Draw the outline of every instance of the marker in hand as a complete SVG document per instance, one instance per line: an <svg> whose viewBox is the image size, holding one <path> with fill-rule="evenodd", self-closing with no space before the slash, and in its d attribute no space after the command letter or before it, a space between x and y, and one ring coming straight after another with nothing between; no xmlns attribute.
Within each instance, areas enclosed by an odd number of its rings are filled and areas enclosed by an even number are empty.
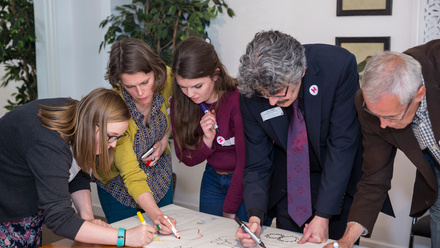
<svg viewBox="0 0 440 248"><path fill-rule="evenodd" d="M147 225L140 211L137 212L138 217L140 220L142 224L143 225Z"/></svg>
<svg viewBox="0 0 440 248"><path fill-rule="evenodd" d="M180 235L178 233L176 229L172 223L169 219L168 216L164 215L164 218L168 221L171 226L171 229L174 234L178 240L179 238L180 240Z"/></svg>
<svg viewBox="0 0 440 248"><path fill-rule="evenodd" d="M203 112L206 114L209 112L208 108L206 107L204 103L201 103L199 104ZM214 124L213 128L219 133L220 133L219 129L217 124Z"/></svg>
<svg viewBox="0 0 440 248"><path fill-rule="evenodd" d="M144 219L140 211L137 212L138 217L140 220L142 225L147 225L147 224ZM158 229L158 233L160 233L161 229L160 225L156 225L157 229Z"/></svg>
<svg viewBox="0 0 440 248"><path fill-rule="evenodd" d="M258 237L253 233L252 233L247 225L241 220L236 215L235 220L244 231L249 234L254 241L259 245L264 248L266 248L266 247L259 237Z"/></svg>

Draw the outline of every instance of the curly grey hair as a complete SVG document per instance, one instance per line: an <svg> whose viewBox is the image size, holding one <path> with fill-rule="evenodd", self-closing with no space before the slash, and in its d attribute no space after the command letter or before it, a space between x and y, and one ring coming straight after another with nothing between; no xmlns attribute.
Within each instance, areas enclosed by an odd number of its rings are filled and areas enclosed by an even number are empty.
<svg viewBox="0 0 440 248"><path fill-rule="evenodd" d="M362 78L362 88L364 97L368 99L369 102L375 103L381 100L383 96L392 94L398 97L402 105L409 103L415 96L423 81L420 63L412 57L402 53L386 51L378 54L370 58L365 68Z"/></svg>
<svg viewBox="0 0 440 248"><path fill-rule="evenodd" d="M264 91L274 96L280 88L283 88L290 84L298 84L302 77L306 67L305 49L299 42L290 35L277 31L263 31L256 34L254 38L247 46L245 55L241 55L238 78L238 86L240 93L250 98L253 94Z"/></svg>

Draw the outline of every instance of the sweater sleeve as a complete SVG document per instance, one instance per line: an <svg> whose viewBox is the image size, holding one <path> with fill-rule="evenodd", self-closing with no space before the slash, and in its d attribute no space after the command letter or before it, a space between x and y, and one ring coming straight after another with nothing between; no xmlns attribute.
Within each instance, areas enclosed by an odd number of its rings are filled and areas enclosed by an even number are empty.
<svg viewBox="0 0 440 248"><path fill-rule="evenodd" d="M175 138L174 140L174 146L177 158L186 165L189 166L194 166L201 163L207 159L216 150L210 148L200 139L196 145L196 148L200 143L200 148L195 150L186 149L184 148L179 149L178 143L177 142ZM174 123L174 104L172 99L171 102L171 123ZM174 130L173 128L173 137L175 137Z"/></svg>
<svg viewBox="0 0 440 248"><path fill-rule="evenodd" d="M33 174L35 179L35 184L38 194L38 208L44 210L45 224L56 234L73 240L84 221L75 215L75 211L72 206L69 189L69 185L68 180L70 175L69 170L72 163L73 159L70 149L65 147L57 147L49 142L35 144L26 154L26 159Z"/></svg>
<svg viewBox="0 0 440 248"><path fill-rule="evenodd" d="M235 142L236 163L232 178L223 206L223 211L227 213L236 213L238 209L243 201L243 176L245 164L245 145L243 125L239 103L239 97L238 93L233 95L234 97L229 101L234 103L232 104L231 117L233 123Z"/></svg>
<svg viewBox="0 0 440 248"><path fill-rule="evenodd" d="M86 189L90 190L90 182L91 180L90 175L81 170L69 184L69 192L72 193L76 192L77 191Z"/></svg>
<svg viewBox="0 0 440 248"><path fill-rule="evenodd" d="M362 109L360 97L361 93L360 90L356 96L356 107L359 114L359 119L361 123L364 148L364 158L362 167L363 175L357 186L357 189L348 218L348 222L353 221L359 223L368 230L368 236L370 236L378 216L382 208L388 192L391 188L391 182L393 174L394 162L397 148L380 137L370 126L372 125L370 116Z"/></svg>
<svg viewBox="0 0 440 248"><path fill-rule="evenodd" d="M147 176L143 170L139 166L139 162L133 149L134 136L137 131L137 127L134 121L131 118L129 122L129 126L127 129L127 136L118 143L116 148L115 153L114 165L119 172L130 195L137 201L137 198L143 193L147 192L151 192L147 182Z"/></svg>

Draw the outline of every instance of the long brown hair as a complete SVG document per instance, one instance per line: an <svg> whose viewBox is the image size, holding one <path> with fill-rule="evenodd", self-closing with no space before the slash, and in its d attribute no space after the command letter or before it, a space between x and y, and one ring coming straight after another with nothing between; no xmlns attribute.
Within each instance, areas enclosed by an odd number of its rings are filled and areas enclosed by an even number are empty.
<svg viewBox="0 0 440 248"><path fill-rule="evenodd" d="M73 155L81 169L88 173L92 172L95 177L99 179L97 172L98 169L102 170L105 175L109 175L111 164L113 161L113 149L107 149L108 144L107 139L107 123L128 121L131 117L127 106L119 94L112 90L102 88L98 88L91 92L79 101L70 98L67 106L58 107L48 106L41 106L38 115L40 117L44 127L53 130L58 131L63 139L72 147ZM96 141L96 129L99 125L99 135L100 139L99 150L99 159L96 155L97 148Z"/></svg>
<svg viewBox="0 0 440 248"><path fill-rule="evenodd" d="M214 86L214 90L218 95L217 108L221 102L221 97L225 91L233 91L236 87L236 80L229 75L220 60L213 45L198 37L190 37L178 44L174 52L172 64L172 72L174 77L179 76L186 79L194 79L208 76L212 78L218 76ZM178 149L185 148L194 150L198 148L200 139L202 135L198 130L200 118L201 118L199 105L195 103L183 93L175 78L174 83L174 95L173 93L174 109L173 138L177 140Z"/></svg>
<svg viewBox="0 0 440 248"><path fill-rule="evenodd" d="M141 40L133 38L126 38L118 41L113 44L111 49L110 56L105 77L105 79L109 81L112 87L119 89L120 87L120 78L122 74L134 74L140 72L148 73L153 71L155 75L155 80L153 88L153 92L158 92L163 89L167 79L166 64L152 50L146 43Z"/></svg>

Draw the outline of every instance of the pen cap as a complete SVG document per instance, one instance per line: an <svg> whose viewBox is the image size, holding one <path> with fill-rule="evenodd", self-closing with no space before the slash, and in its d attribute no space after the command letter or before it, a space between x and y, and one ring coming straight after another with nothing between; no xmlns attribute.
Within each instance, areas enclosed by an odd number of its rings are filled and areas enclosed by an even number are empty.
<svg viewBox="0 0 440 248"><path fill-rule="evenodd" d="M243 223L239 217L235 216L234 220L235 218L235 220L238 224L239 225L241 226Z"/></svg>
<svg viewBox="0 0 440 248"><path fill-rule="evenodd" d="M199 105L204 113L210 112L209 111L205 105L204 103L200 103Z"/></svg>

